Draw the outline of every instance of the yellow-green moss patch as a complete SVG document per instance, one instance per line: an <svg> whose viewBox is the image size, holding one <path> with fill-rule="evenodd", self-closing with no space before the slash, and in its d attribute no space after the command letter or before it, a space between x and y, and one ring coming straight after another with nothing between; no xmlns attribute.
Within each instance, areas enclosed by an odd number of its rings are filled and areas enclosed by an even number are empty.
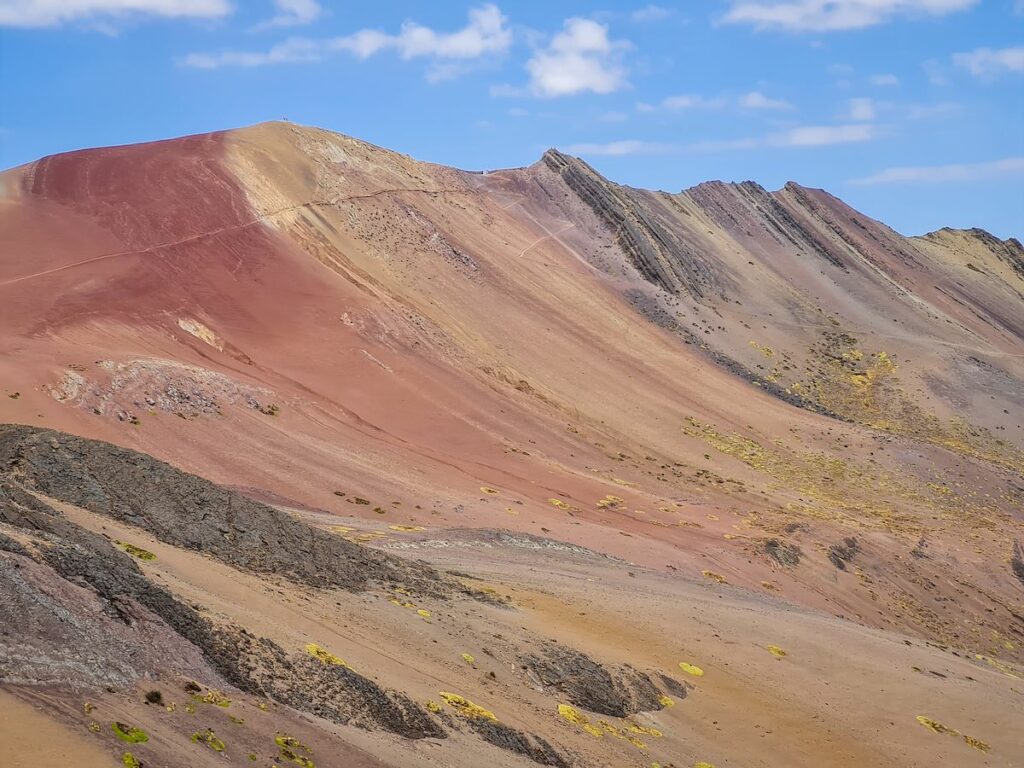
<svg viewBox="0 0 1024 768"><path fill-rule="evenodd" d="M279 733L275 736L275 742L279 747L281 759L289 761L303 768L315 768L313 761L308 755L312 755L312 749L300 742L299 740L285 734Z"/></svg>
<svg viewBox="0 0 1024 768"><path fill-rule="evenodd" d="M125 552L141 560L148 561L156 560L156 555L150 551L129 543L120 541L114 542Z"/></svg>
<svg viewBox="0 0 1024 768"><path fill-rule="evenodd" d="M470 701L461 695L449 692L440 692L440 696L453 708L460 714L471 719L485 719L497 723L498 719L494 713Z"/></svg>
<svg viewBox="0 0 1024 768"><path fill-rule="evenodd" d="M231 699L221 692L215 689L210 689L207 693L200 697L195 697L198 702L210 704L225 708L229 707L231 703Z"/></svg>
<svg viewBox="0 0 1024 768"><path fill-rule="evenodd" d="M195 732L191 737L193 743L203 744L218 753L223 752L226 746L222 740L217 737L211 728L208 728L204 731Z"/></svg>
<svg viewBox="0 0 1024 768"><path fill-rule="evenodd" d="M149 738L147 733L143 730L134 726L120 722L112 722L111 727L116 736L127 743L142 743L147 742Z"/></svg>
<svg viewBox="0 0 1024 768"><path fill-rule="evenodd" d="M344 667L349 668L349 665L339 657L331 653L321 646L315 643L310 643L305 646L306 652L316 658L324 664Z"/></svg>

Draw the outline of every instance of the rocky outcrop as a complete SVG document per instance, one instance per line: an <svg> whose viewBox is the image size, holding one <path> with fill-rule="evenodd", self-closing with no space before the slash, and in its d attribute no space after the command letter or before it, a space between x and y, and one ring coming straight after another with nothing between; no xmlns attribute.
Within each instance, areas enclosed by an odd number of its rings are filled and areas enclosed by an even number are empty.
<svg viewBox="0 0 1024 768"><path fill-rule="evenodd" d="M310 586L357 589L401 579L410 584L438 581L432 588L437 594L452 586L435 572L342 540L338 548L319 540L316 531L276 511L141 454L55 432L22 427L0 427L0 676L3 683L87 690L102 686L129 688L142 678L171 673L202 680L208 687L230 687L339 724L384 730L408 739L446 738L446 727L465 727L489 743L546 766L567 767L566 759L544 738L486 719L435 716L402 692L387 689L345 665L302 652L289 653L277 643L237 625L214 620L149 579L132 556L118 549L104 536L81 527L33 493L37 491L148 530L166 543L206 552L237 568L261 574L278 574ZM302 546L318 554L306 568L291 568L292 559L275 557L275 551L303 553ZM360 580L353 576L358 569L370 569Z"/></svg>
<svg viewBox="0 0 1024 768"><path fill-rule="evenodd" d="M127 687L142 676L169 670L205 679L214 686L224 680L245 693L262 696L335 722L380 728L407 738L444 737L446 731L421 707L402 693L388 690L345 666L326 664L306 654L288 654L277 643L230 624L217 624L146 578L131 556L114 548L106 538L81 528L10 481L0 483L0 522L11 532L25 536L27 545L0 530L0 612L5 630L0 646L0 680L13 683L85 687L103 684Z"/></svg>
<svg viewBox="0 0 1024 768"><path fill-rule="evenodd" d="M644 711L655 711L663 708L662 694L647 674L626 666L608 669L581 652L555 643L546 643L537 654L528 655L521 659L522 665L534 675L544 687L556 690L565 696L573 704L593 712L616 717L623 717Z"/></svg>
<svg viewBox="0 0 1024 768"><path fill-rule="evenodd" d="M799 546L776 538L771 538L763 543L763 549L765 553L781 566L788 567L794 567L799 564L803 553Z"/></svg>
<svg viewBox="0 0 1024 768"><path fill-rule="evenodd" d="M721 182L707 182L687 190L683 194L695 203L702 211L723 228L735 234L753 237L763 235L773 239L778 243L794 247L805 253L813 254L842 269L846 268L843 252L798 219L777 197L755 182L746 181L738 184L729 184Z"/></svg>
<svg viewBox="0 0 1024 768"><path fill-rule="evenodd" d="M470 721L470 727L476 734L489 743L500 748L526 757L537 764L559 768L568 768L569 764L563 756L544 738L533 734L529 734L490 720L478 718Z"/></svg>
<svg viewBox="0 0 1024 768"><path fill-rule="evenodd" d="M828 551L828 556L831 563L839 570L846 570L847 564L851 562L860 551L860 546L858 540L854 537L846 537L843 542L831 545Z"/></svg>
<svg viewBox="0 0 1024 768"><path fill-rule="evenodd" d="M1003 240L980 228L974 228L963 230L948 228L943 228L934 232L928 233L919 239L939 244L953 240L975 241L999 259L1007 264L1019 279L1024 280L1024 245L1016 238L1010 238ZM968 264L968 268L978 269L975 265Z"/></svg>
<svg viewBox="0 0 1024 768"><path fill-rule="evenodd" d="M561 177L567 186L585 203L613 234L618 244L644 278L671 293L685 292L696 298L701 298L717 286L709 263L688 243L662 221L651 201L657 195L637 191L608 182L583 161L551 149L544 154L542 162Z"/></svg>
<svg viewBox="0 0 1024 768"><path fill-rule="evenodd" d="M231 566L257 574L275 574L309 586L362 590L373 584L400 585L434 596L450 596L463 588L427 566L410 563L312 527L280 511L137 452L57 432L21 426L0 426L0 468L16 477L25 487L57 499L144 529L165 543L204 553Z"/></svg>
<svg viewBox="0 0 1024 768"><path fill-rule="evenodd" d="M1023 586L1024 584L1024 549L1019 541L1014 541L1013 550L1011 558L1011 569L1013 573Z"/></svg>

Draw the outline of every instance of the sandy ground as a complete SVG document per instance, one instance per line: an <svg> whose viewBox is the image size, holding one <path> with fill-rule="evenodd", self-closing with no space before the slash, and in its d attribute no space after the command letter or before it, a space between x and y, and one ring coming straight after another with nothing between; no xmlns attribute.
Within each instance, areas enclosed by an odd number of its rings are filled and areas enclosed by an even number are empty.
<svg viewBox="0 0 1024 768"><path fill-rule="evenodd" d="M39 768L43 766L80 766L84 768L109 768L114 764L111 754L93 741L88 734L53 719L51 708L45 707L43 702L38 703L23 700L0 687L0 740L3 744L4 764L12 768Z"/></svg>
<svg viewBox="0 0 1024 768"><path fill-rule="evenodd" d="M425 702L453 689L495 712L500 721L547 736L593 766L689 765L702 760L722 768L739 767L888 765L925 768L936 765L1014 766L1024 754L1024 735L1015 725L1024 715L1022 679L921 640L868 628L740 588L700 583L552 544L540 550L500 543L485 531L452 541L439 537L403 547L403 552L474 577L471 583L511 596L512 610L463 602L419 601L432 614L428 620L377 595L303 589L284 582L241 574L202 555L168 546L137 530L62 504L63 512L81 525L153 551L157 560L143 564L147 575L218 618L237 622L293 651L312 641L328 648L361 673ZM609 737L598 739L557 717L558 697L541 691L517 669L517 654L536 646L539 639L557 640L607 663L628 663L641 670L666 674L689 686L689 694L662 712L639 715L635 721L662 732L642 750ZM445 742L411 742L316 722L315 728L369 751L389 765L521 765L520 760L464 736ZM917 722L920 715L985 743L990 752L971 747L961 735L937 733ZM697 666L705 673L697 678L680 670L680 661ZM126 717L137 719L138 704L123 704ZM772 654L771 645L786 651L783 658ZM475 657L471 666L460 657L465 652Z"/></svg>

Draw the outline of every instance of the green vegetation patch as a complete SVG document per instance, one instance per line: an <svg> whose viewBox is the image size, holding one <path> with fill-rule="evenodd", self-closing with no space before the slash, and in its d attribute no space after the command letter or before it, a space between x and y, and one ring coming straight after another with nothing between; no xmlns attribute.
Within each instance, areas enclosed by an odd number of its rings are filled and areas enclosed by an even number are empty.
<svg viewBox="0 0 1024 768"><path fill-rule="evenodd" d="M199 731L194 733L191 738L192 742L202 744L219 753L224 751L225 747L225 743L217 737L211 728L208 728L204 731Z"/></svg>
<svg viewBox="0 0 1024 768"><path fill-rule="evenodd" d="M156 555L150 551L129 543L120 541L115 541L116 545L122 549L127 553L141 560L148 561L152 561L156 559Z"/></svg>
<svg viewBox="0 0 1024 768"><path fill-rule="evenodd" d="M110 724L113 731L121 740L130 743L142 743L147 742L149 738L147 733L143 730L134 726L116 721Z"/></svg>

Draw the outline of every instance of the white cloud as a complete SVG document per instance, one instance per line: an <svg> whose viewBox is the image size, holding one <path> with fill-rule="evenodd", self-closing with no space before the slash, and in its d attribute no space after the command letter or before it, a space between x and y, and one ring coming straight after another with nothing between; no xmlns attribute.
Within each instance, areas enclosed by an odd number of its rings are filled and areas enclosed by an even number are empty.
<svg viewBox="0 0 1024 768"><path fill-rule="evenodd" d="M230 51L213 54L199 53L188 54L182 61L183 66L200 69L214 69L225 66L254 67L276 64L318 61L323 57L323 45L318 41L302 38L292 38L275 45L265 52L252 52Z"/></svg>
<svg viewBox="0 0 1024 768"><path fill-rule="evenodd" d="M630 116L629 113L621 111L607 111L600 115L599 119L605 122L623 122L628 120Z"/></svg>
<svg viewBox="0 0 1024 768"><path fill-rule="evenodd" d="M900 82L899 78L892 74L880 74L870 77L869 81L872 85L880 87L887 87L898 86Z"/></svg>
<svg viewBox="0 0 1024 768"><path fill-rule="evenodd" d="M630 14L631 21L639 23L651 22L665 20L673 15L673 11L666 7L650 4L642 8L636 10Z"/></svg>
<svg viewBox="0 0 1024 768"><path fill-rule="evenodd" d="M943 116L951 115L961 110L962 106L960 104L952 102L940 102L932 104L908 104L905 108L905 114L908 119L915 120L923 120Z"/></svg>
<svg viewBox="0 0 1024 768"><path fill-rule="evenodd" d="M890 168L870 176L850 180L849 184L862 185L869 185L903 183L931 183L983 181L1024 175L1024 157L1012 157L994 161L966 164L955 164L938 166L898 167Z"/></svg>
<svg viewBox="0 0 1024 768"><path fill-rule="evenodd" d="M464 28L452 33L440 33L410 20L403 24L398 34L391 35L374 30L362 30L351 35L332 39L327 44L330 49L347 51L363 59L385 50L394 50L404 59L431 57L443 59L475 59L488 54L505 52L512 43L512 34L507 25L507 20L496 5L490 4L469 11L469 23Z"/></svg>
<svg viewBox="0 0 1024 768"><path fill-rule="evenodd" d="M755 91L743 95L735 99L723 97L707 97L695 94L685 94L669 96L664 98L656 104L645 102L640 102L635 105L636 111L642 113L651 113L659 110L676 111L700 109L713 110L724 109L733 103L742 108L760 110L780 110L791 109L792 105L788 102L769 98L763 94Z"/></svg>
<svg viewBox="0 0 1024 768"><path fill-rule="evenodd" d="M659 110L678 111L697 109L721 109L727 106L727 99L720 97L710 98L695 94L680 94L666 97L656 104L641 102L635 103L635 110L640 113L652 113Z"/></svg>
<svg viewBox="0 0 1024 768"><path fill-rule="evenodd" d="M832 126L798 126L781 132L758 138L745 138L699 142L688 145L686 149L693 152L714 152L763 148L795 148L828 146L837 144L856 143L872 140L877 134L873 126L866 124L848 124Z"/></svg>
<svg viewBox="0 0 1024 768"><path fill-rule="evenodd" d="M699 153L714 153L726 151L746 150L764 146L765 143L763 139L750 138L741 138L737 139L714 140L695 142L687 145L685 149L690 152Z"/></svg>
<svg viewBox="0 0 1024 768"><path fill-rule="evenodd" d="M595 156L619 156L649 154L663 154L678 151L678 146L671 144L637 140L621 140L605 143L579 143L568 146L565 151L571 154Z"/></svg>
<svg viewBox="0 0 1024 768"><path fill-rule="evenodd" d="M182 61L185 66L208 69L226 66L252 67L273 64L318 61L331 53L343 51L363 60L385 51L394 51L403 59L426 58L434 60L428 72L428 81L438 82L461 74L464 69L452 62L465 62L506 51L512 43L512 34L506 20L496 5L490 4L469 11L469 22L462 29L449 33L441 33L412 21L405 22L397 34L389 34L377 30L365 29L347 36L325 39L292 38L261 52L240 52L230 51L212 54L192 53Z"/></svg>
<svg viewBox="0 0 1024 768"><path fill-rule="evenodd" d="M0 0L0 26L23 27L42 27L58 25L65 22L102 17L120 17L149 15L170 18L188 18L211 19L228 15L233 10L229 0Z"/></svg>
<svg viewBox="0 0 1024 768"><path fill-rule="evenodd" d="M769 146L784 147L806 147L865 142L875 138L876 134L874 126L867 124L847 124L832 126L800 126L768 137L766 142Z"/></svg>
<svg viewBox="0 0 1024 768"><path fill-rule="evenodd" d="M873 126L865 124L830 126L800 126L782 132L760 137L702 141L685 144L676 144L632 139L600 143L582 143L569 146L566 151L575 154L598 156L614 156L664 154L679 152L698 153L712 153L771 148L795 148L818 147L840 144L865 142L875 138L878 134Z"/></svg>
<svg viewBox="0 0 1024 768"><path fill-rule="evenodd" d="M563 30L554 37L546 48L536 51L526 64L530 77L529 90L535 95L545 97L559 97L585 92L605 94L619 90L626 85L625 72L619 61L619 53L628 47L628 43L609 40L607 26L588 19L572 18L565 21Z"/></svg>
<svg viewBox="0 0 1024 768"><path fill-rule="evenodd" d="M876 115L876 110L874 102L871 98L853 98L848 100L848 110L847 115L850 120L859 121L871 121L875 119Z"/></svg>
<svg viewBox="0 0 1024 768"><path fill-rule="evenodd" d="M660 106L665 109L675 111L687 109L718 109L724 107L726 103L725 99L719 98L710 99L697 95L677 95L666 97L660 102ZM639 111L651 111L644 105L638 105Z"/></svg>
<svg viewBox="0 0 1024 768"><path fill-rule="evenodd" d="M964 53L958 53L953 56L953 61L956 66L966 70L976 77L993 78L1004 73L1024 73L1024 46L1000 49L980 48Z"/></svg>
<svg viewBox="0 0 1024 768"><path fill-rule="evenodd" d="M494 84L489 87L489 92L492 97L523 98L531 95L525 88L517 87L507 84Z"/></svg>
<svg viewBox="0 0 1024 768"><path fill-rule="evenodd" d="M739 102L740 106L747 109L768 110L784 110L791 109L792 105L788 102L784 100L774 99L769 98L759 91L752 91L740 97Z"/></svg>
<svg viewBox="0 0 1024 768"><path fill-rule="evenodd" d="M940 16L968 9L980 0L731 0L731 5L724 18L724 22L751 24L758 28L776 28L798 32L816 32L861 29L888 22L898 17Z"/></svg>
<svg viewBox="0 0 1024 768"><path fill-rule="evenodd" d="M261 28L297 26L308 24L320 17L322 10L317 0L273 0L278 10L278 14L257 27Z"/></svg>

